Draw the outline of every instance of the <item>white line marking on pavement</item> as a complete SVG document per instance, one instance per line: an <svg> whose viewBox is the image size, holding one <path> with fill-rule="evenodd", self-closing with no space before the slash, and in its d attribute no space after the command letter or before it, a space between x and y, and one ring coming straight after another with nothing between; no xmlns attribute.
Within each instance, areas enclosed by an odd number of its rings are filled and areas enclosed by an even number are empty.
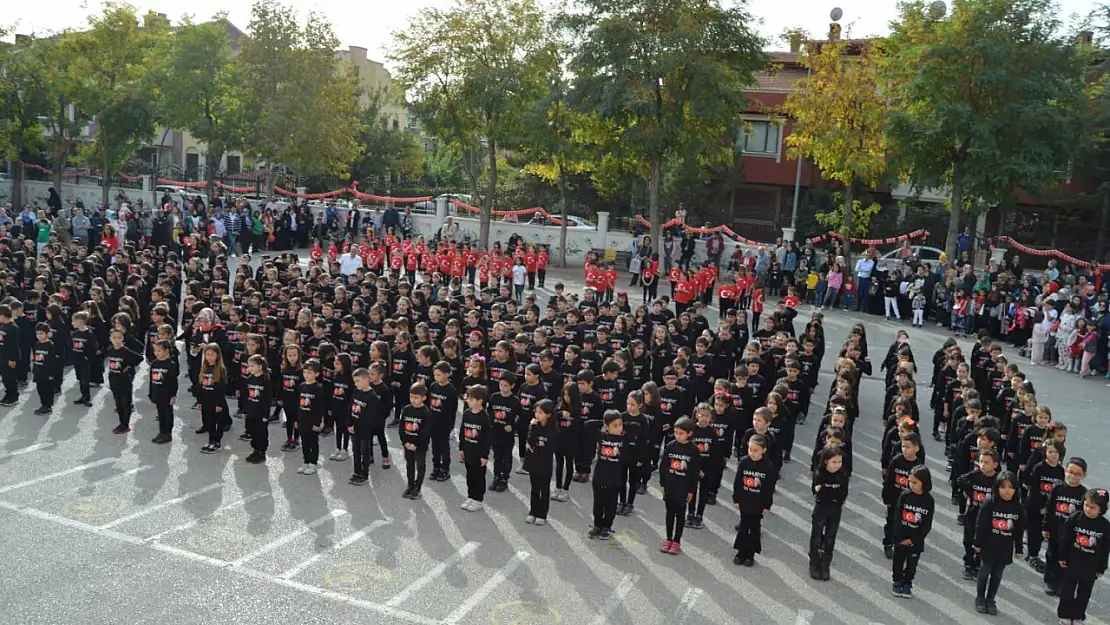
<svg viewBox="0 0 1110 625"><path fill-rule="evenodd" d="M42 476L20 483L0 488L0 494L48 481L52 479L115 462L115 458L106 458L97 461L78 466L62 471Z"/></svg>
<svg viewBox="0 0 1110 625"><path fill-rule="evenodd" d="M41 449L54 447L57 444L53 442L44 442L35 444L10 452L0 454L0 461L8 458L17 456L36 451Z"/></svg>
<svg viewBox="0 0 1110 625"><path fill-rule="evenodd" d="M231 571L241 575L299 591L330 600L354 606L415 625L440 625L440 621L381 604L367 601L322 588L290 580L285 580L275 576L243 567L230 567L228 562L159 543L145 543L141 538L112 530L103 530L93 525L51 513L32 508L21 508L16 504L0 500L0 509L5 509L63 526L137 546L147 546L153 550Z"/></svg>
<svg viewBox="0 0 1110 625"><path fill-rule="evenodd" d="M76 487L52 494L44 496L43 499L48 499L60 497L83 489L94 488L110 482L125 478L138 473L152 468L152 465L144 465L118 474L89 482ZM20 509L28 507L34 504L24 504Z"/></svg>
<svg viewBox="0 0 1110 625"><path fill-rule="evenodd" d="M174 527L145 538L144 542L152 542L157 541L169 534L178 532L189 529L223 512L246 504L257 499L270 496L269 493L263 493L255 493L222 506L211 512Z"/></svg>
<svg viewBox="0 0 1110 625"><path fill-rule="evenodd" d="M700 597L705 593L701 588L690 587L685 593L672 619L673 623L685 623L692 612L695 604Z"/></svg>
<svg viewBox="0 0 1110 625"><path fill-rule="evenodd" d="M223 483L215 483L175 498L147 507L104 524L98 528L102 530L107 530L159 510L175 505L204 494L218 488L222 487Z"/></svg>
<svg viewBox="0 0 1110 625"><path fill-rule="evenodd" d="M342 540L333 544L327 548L316 553L289 569L279 576L282 579L291 579L307 568L325 557L335 553L344 548L356 542L375 530L390 523L390 521L385 519L378 519L363 529L349 535Z"/></svg>
<svg viewBox="0 0 1110 625"><path fill-rule="evenodd" d="M477 549L480 543L474 542L468 542L447 559L439 563L423 575L386 602L385 605L393 607L401 605L405 601L451 567Z"/></svg>
<svg viewBox="0 0 1110 625"><path fill-rule="evenodd" d="M472 610L479 604L519 566L530 555L526 552L518 551L501 569L496 572L472 595L442 621L442 625L454 625L458 623Z"/></svg>
<svg viewBox="0 0 1110 625"><path fill-rule="evenodd" d="M626 574L621 581L606 600L599 608L597 615L591 623L591 625L605 625L608 621L609 614L621 604L626 596L634 587L641 576L637 574Z"/></svg>
<svg viewBox="0 0 1110 625"><path fill-rule="evenodd" d="M300 527L292 532L280 538L265 544L232 562L231 567L240 567L246 562L287 544L303 534L325 523L348 513L344 510L333 510L326 515L315 520L304 526Z"/></svg>
<svg viewBox="0 0 1110 625"><path fill-rule="evenodd" d="M796 618L795 625L810 625L810 621L814 615L814 612L807 610L799 610Z"/></svg>
<svg viewBox="0 0 1110 625"><path fill-rule="evenodd" d="M20 436L15 436L8 438L0 439L0 444L3 444L14 441L26 439L28 436L18 435Z"/></svg>

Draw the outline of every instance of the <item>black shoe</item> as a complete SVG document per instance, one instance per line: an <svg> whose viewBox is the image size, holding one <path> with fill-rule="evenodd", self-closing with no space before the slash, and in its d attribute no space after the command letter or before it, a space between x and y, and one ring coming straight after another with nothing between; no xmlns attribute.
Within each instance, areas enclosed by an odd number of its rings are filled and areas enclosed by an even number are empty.
<svg viewBox="0 0 1110 625"><path fill-rule="evenodd" d="M1058 596L1059 592L1055 585L1050 583L1044 583L1044 593L1049 596L1054 596L1052 597Z"/></svg>
<svg viewBox="0 0 1110 625"><path fill-rule="evenodd" d="M983 598L976 597L974 604L975 610L979 613L987 613L987 605L985 599Z"/></svg>
<svg viewBox="0 0 1110 625"><path fill-rule="evenodd" d="M364 476L356 476L351 483L356 486L362 486L368 484L368 478Z"/></svg>
<svg viewBox="0 0 1110 625"><path fill-rule="evenodd" d="M940 442L944 440L943 436L938 432L934 431L932 434L933 439L936 441Z"/></svg>
<svg viewBox="0 0 1110 625"><path fill-rule="evenodd" d="M422 496L420 487L413 487L413 488L410 494L410 499L415 500L420 499Z"/></svg>
<svg viewBox="0 0 1110 625"><path fill-rule="evenodd" d="M259 451L255 451L246 457L245 461L252 464L260 464L265 462L265 454Z"/></svg>
<svg viewBox="0 0 1110 625"><path fill-rule="evenodd" d="M412 486L408 486L404 492L403 491L402 497L407 499L411 499L413 488Z"/></svg>
<svg viewBox="0 0 1110 625"><path fill-rule="evenodd" d="M591 527L587 534L589 539L595 539L599 537L601 533L601 529L597 527Z"/></svg>
<svg viewBox="0 0 1110 625"><path fill-rule="evenodd" d="M821 573L819 563L815 561L811 561L809 567L809 572L811 579L817 580L821 580Z"/></svg>
<svg viewBox="0 0 1110 625"><path fill-rule="evenodd" d="M820 573L822 581L830 581L831 577L830 564L831 564L830 559L827 554L823 559L820 565Z"/></svg>
<svg viewBox="0 0 1110 625"><path fill-rule="evenodd" d="M956 518L956 522L958 526L964 526L965 524L965 514L961 513L959 513Z"/></svg>
<svg viewBox="0 0 1110 625"><path fill-rule="evenodd" d="M208 428L203 426L194 431L197 434L205 434L209 432Z"/></svg>
<svg viewBox="0 0 1110 625"><path fill-rule="evenodd" d="M631 513L631 507L627 504L622 504L618 503L617 507L616 514L622 516L629 516Z"/></svg>
<svg viewBox="0 0 1110 625"><path fill-rule="evenodd" d="M792 460L791 456L791 452L788 451L783 453L783 462L786 463L790 463Z"/></svg>
<svg viewBox="0 0 1110 625"><path fill-rule="evenodd" d="M965 580L971 580L976 578L976 573L973 568L968 566L964 566L962 572L962 578Z"/></svg>
<svg viewBox="0 0 1110 625"><path fill-rule="evenodd" d="M733 564L739 566L744 564L744 560L741 555L738 554L734 556L733 560Z"/></svg>
<svg viewBox="0 0 1110 625"><path fill-rule="evenodd" d="M747 558L743 561L743 565L747 567L753 567L755 564L754 558L750 557L748 558Z"/></svg>
<svg viewBox="0 0 1110 625"><path fill-rule="evenodd" d="M129 427L122 425L118 425L111 431L115 434L124 434L132 432Z"/></svg>
<svg viewBox="0 0 1110 625"><path fill-rule="evenodd" d="M0 406L12 406L17 403L17 399L6 398L2 398L4 399L0 399Z"/></svg>
<svg viewBox="0 0 1110 625"><path fill-rule="evenodd" d="M711 495L708 495L706 499L706 505L717 505L716 493Z"/></svg>
<svg viewBox="0 0 1110 625"><path fill-rule="evenodd" d="M252 437L250 433L246 432L245 432L239 436L239 440L246 441L250 441Z"/></svg>
<svg viewBox="0 0 1110 625"><path fill-rule="evenodd" d="M44 406L35 410L34 413L36 415L48 415L52 413L52 409Z"/></svg>
<svg viewBox="0 0 1110 625"><path fill-rule="evenodd" d="M152 439L152 443L157 444L164 444L168 443L172 441L172 436L165 434L160 433Z"/></svg>
<svg viewBox="0 0 1110 625"><path fill-rule="evenodd" d="M688 514L685 519L684 525L688 528L693 528L695 516L691 514Z"/></svg>
<svg viewBox="0 0 1110 625"><path fill-rule="evenodd" d="M884 545L883 549L885 558L891 561L893 558L893 545Z"/></svg>
<svg viewBox="0 0 1110 625"><path fill-rule="evenodd" d="M987 614L992 615L998 615L998 609L996 604L994 600L986 600L986 610Z"/></svg>
<svg viewBox="0 0 1110 625"><path fill-rule="evenodd" d="M647 492L647 488L646 484L640 484L637 488L637 494L640 495L645 495Z"/></svg>
<svg viewBox="0 0 1110 625"><path fill-rule="evenodd" d="M694 529L702 529L704 526L702 517L698 516L693 517L693 522L691 526Z"/></svg>
<svg viewBox="0 0 1110 625"><path fill-rule="evenodd" d="M608 528L602 528L599 534L598 538L602 540L608 540L612 538L613 534L612 530Z"/></svg>

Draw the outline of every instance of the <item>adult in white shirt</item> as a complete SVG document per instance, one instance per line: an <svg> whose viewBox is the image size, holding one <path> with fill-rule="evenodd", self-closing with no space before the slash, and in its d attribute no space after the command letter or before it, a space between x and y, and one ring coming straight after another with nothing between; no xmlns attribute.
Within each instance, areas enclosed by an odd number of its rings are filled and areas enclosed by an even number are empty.
<svg viewBox="0 0 1110 625"><path fill-rule="evenodd" d="M855 267L856 283L856 311L862 310L865 312L869 311L869 291L872 274L877 267L876 256L876 250L873 248L868 248L864 253L863 257L858 260Z"/></svg>
<svg viewBox="0 0 1110 625"><path fill-rule="evenodd" d="M522 305L523 301L523 296L526 274L526 267L518 260L514 265L512 269L512 277L514 293L518 306Z"/></svg>
<svg viewBox="0 0 1110 625"><path fill-rule="evenodd" d="M359 268L363 266L362 258L357 254L356 247L352 246L348 251L340 257L340 274L346 277L355 274Z"/></svg>

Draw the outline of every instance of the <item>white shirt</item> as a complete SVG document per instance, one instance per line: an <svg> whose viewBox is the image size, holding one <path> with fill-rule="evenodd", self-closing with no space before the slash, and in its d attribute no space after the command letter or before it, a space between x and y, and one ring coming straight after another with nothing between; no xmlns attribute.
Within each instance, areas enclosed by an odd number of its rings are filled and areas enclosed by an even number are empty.
<svg viewBox="0 0 1110 625"><path fill-rule="evenodd" d="M522 286L525 284L526 268L522 265L514 265L512 269L513 284Z"/></svg>
<svg viewBox="0 0 1110 625"><path fill-rule="evenodd" d="M350 254L345 254L340 257L340 271L343 276L348 276L357 272L357 269L363 266L362 258L357 255L348 253Z"/></svg>

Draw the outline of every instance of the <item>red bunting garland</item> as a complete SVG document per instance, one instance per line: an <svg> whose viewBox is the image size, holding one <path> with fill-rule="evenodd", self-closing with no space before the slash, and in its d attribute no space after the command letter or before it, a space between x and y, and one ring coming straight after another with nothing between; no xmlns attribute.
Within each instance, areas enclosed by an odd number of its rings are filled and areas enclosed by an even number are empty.
<svg viewBox="0 0 1110 625"><path fill-rule="evenodd" d="M741 244L756 247L771 245L769 244L755 241L739 235L727 226L721 225L710 228L698 227L683 225L684 231L700 235L709 234L719 232L735 240ZM664 230L677 226L679 223L677 219L673 219L661 225ZM638 222L646 227L650 228L651 223L638 214L636 218Z"/></svg>
<svg viewBox="0 0 1110 625"><path fill-rule="evenodd" d="M44 167L36 164L26 163L21 161L20 166L25 169L32 169L40 171L43 173L52 175L54 174L53 170ZM95 174L96 170L80 170L82 171L63 173L63 178L70 178L90 176Z"/></svg>
<svg viewBox="0 0 1110 625"><path fill-rule="evenodd" d="M1020 243L1007 236L1000 236L994 241L1005 244L1024 254L1041 257L1053 257L1073 265L1084 267L1090 267L1090 262L1083 261L1055 249L1046 250L1033 248ZM1110 264L1100 264L1097 269L1101 272L1110 271Z"/></svg>
<svg viewBox="0 0 1110 625"><path fill-rule="evenodd" d="M279 186L274 186L275 193L289 198L306 199L324 199L336 197L348 192L360 200L381 203L408 204L433 200L432 196L400 198L362 193L357 190L358 181L353 181L350 186L323 193L299 193L285 189ZM198 188L207 186L207 182L194 182L178 181L159 178L155 181L160 184L180 186L191 188ZM257 190L255 186L236 187L217 182L216 186L223 190L234 193L251 193Z"/></svg>
<svg viewBox="0 0 1110 625"><path fill-rule="evenodd" d="M124 173L116 169L116 175L123 180L134 182L142 180L142 176L131 176Z"/></svg>
<svg viewBox="0 0 1110 625"><path fill-rule="evenodd" d="M562 221L557 217L552 215L542 207L534 207L529 209L509 210L497 210L491 211L491 215L500 217L509 216L529 216L538 213L543 215L555 225L561 225ZM450 199L449 203L459 209L474 213L480 212L480 208L466 204L454 199Z"/></svg>
<svg viewBox="0 0 1110 625"><path fill-rule="evenodd" d="M878 239L862 239L849 237L848 241L853 244L860 244L869 246L894 244L919 238L927 238L930 233L924 229L920 229L915 231L895 237L889 237ZM834 238L842 241L846 238L842 234L830 231L828 233L814 237L808 240L809 243L816 245L830 238Z"/></svg>

